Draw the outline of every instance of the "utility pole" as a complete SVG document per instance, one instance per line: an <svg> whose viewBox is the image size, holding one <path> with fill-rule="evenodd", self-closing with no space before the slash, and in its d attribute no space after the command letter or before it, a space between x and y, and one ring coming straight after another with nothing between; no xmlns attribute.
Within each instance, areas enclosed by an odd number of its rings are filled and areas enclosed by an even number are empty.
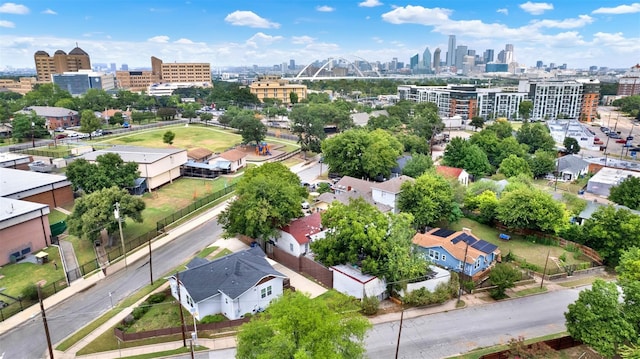
<svg viewBox="0 0 640 359"><path fill-rule="evenodd" d="M152 264L152 250L151 243L151 239L150 237L148 241L149 255L149 261L150 277L150 281L151 285L153 285L153 281Z"/></svg>
<svg viewBox="0 0 640 359"><path fill-rule="evenodd" d="M466 245L465 250L463 261L462 271L462 275L465 275L466 259L469 245L468 240L465 240ZM462 276L460 276L459 281L458 301L459 302L460 302L462 289Z"/></svg>
<svg viewBox="0 0 640 359"><path fill-rule="evenodd" d="M404 308L401 313L401 317L400 321L398 337L397 342L396 350L395 355L395 359L398 359L400 343L402 326L403 324L403 322Z"/></svg>
<svg viewBox="0 0 640 359"><path fill-rule="evenodd" d="M31 131L32 143L32 147L35 148L34 132L35 128L35 122L32 121L31 124Z"/></svg>
<svg viewBox="0 0 640 359"><path fill-rule="evenodd" d="M46 338L49 352L49 355L50 359L54 358L52 345L46 317L41 290L41 286L39 284L37 287L38 296L41 312Z"/></svg>
<svg viewBox="0 0 640 359"><path fill-rule="evenodd" d="M177 293L178 297L178 303L180 315L182 332L183 346L185 347L187 346L186 341L186 327L184 319L184 316L182 308L181 300L180 287L179 272L176 272Z"/></svg>
<svg viewBox="0 0 640 359"><path fill-rule="evenodd" d="M115 202L114 216L117 221L118 221L119 231L121 242L123 253L125 265L125 268L127 268L126 248L125 246L123 234L122 227L120 212L120 207L119 202Z"/></svg>
<svg viewBox="0 0 640 359"><path fill-rule="evenodd" d="M544 279L546 272L548 261L550 254L550 250L549 248L548 254L546 259L545 264L542 275L542 278L540 288L541 290L543 287Z"/></svg>

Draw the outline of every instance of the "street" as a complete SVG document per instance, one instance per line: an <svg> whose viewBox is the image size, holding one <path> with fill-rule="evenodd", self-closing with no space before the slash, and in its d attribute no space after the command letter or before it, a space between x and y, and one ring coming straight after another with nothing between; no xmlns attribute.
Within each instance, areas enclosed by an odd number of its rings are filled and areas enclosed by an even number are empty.
<svg viewBox="0 0 640 359"><path fill-rule="evenodd" d="M142 259L134 263L130 263L128 269L111 274L88 289L51 308L45 308L52 343L58 343L69 335L93 321L111 307L111 299L115 305L123 299L134 293L149 283L149 271L148 264ZM203 248L219 239L223 229L218 224L216 220L208 222L160 248L153 252L153 278L161 278ZM5 353L5 358L42 358L47 349L45 333L41 317L38 315L33 318L0 336L0 353Z"/></svg>

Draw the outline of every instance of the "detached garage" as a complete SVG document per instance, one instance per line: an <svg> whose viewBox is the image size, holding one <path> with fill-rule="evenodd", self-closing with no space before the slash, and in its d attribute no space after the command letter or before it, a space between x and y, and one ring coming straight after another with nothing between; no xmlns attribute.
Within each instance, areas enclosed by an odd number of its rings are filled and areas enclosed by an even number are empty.
<svg viewBox="0 0 640 359"><path fill-rule="evenodd" d="M362 273L358 267L347 265L337 265L330 268L333 272L333 289L334 289L342 293L362 300L364 296L371 297L375 297L382 301L386 296L386 285L385 281L378 278L378 277Z"/></svg>

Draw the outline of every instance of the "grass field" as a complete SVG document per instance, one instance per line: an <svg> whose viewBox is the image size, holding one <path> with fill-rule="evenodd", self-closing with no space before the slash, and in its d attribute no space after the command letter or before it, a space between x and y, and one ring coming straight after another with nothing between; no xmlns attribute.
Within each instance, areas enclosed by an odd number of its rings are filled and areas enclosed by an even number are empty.
<svg viewBox="0 0 640 359"><path fill-rule="evenodd" d="M51 209L49 215L48 214L49 223L50 225L61 221L66 219L67 215L57 210L53 209Z"/></svg>
<svg viewBox="0 0 640 359"><path fill-rule="evenodd" d="M206 148L215 153L224 151L233 146L242 142L242 136L216 128L199 126L191 126L187 127L181 126L171 126L158 129L141 131L137 131L126 135L100 141L98 143L104 143L122 145L129 145L156 148L166 148L170 146L163 142L163 134L169 130L175 133L175 138L172 146L176 148L183 148L187 149L198 148Z"/></svg>
<svg viewBox="0 0 640 359"><path fill-rule="evenodd" d="M576 264L584 261L575 259L572 252L566 251L563 247L545 245L529 241L518 235L511 235L511 240L507 241L500 240L498 236L501 232L494 228L463 217L461 220L451 225L452 229L460 230L464 227L471 229L473 234L486 241L497 245L500 249L503 257L510 252L518 256L525 258L527 262L536 265L541 269L544 268L548 252L550 257L558 258L564 254L566 258L566 264ZM555 264L550 260L548 265L551 269Z"/></svg>
<svg viewBox="0 0 640 359"><path fill-rule="evenodd" d="M0 268L0 288L4 288L3 293L16 297L20 296L24 288L32 284L41 283L43 286L65 277L62 267L59 252L57 247L49 247L43 250L49 254L49 262L41 265L28 262L22 262L14 264L6 265ZM54 265L54 260L58 266L57 271Z"/></svg>

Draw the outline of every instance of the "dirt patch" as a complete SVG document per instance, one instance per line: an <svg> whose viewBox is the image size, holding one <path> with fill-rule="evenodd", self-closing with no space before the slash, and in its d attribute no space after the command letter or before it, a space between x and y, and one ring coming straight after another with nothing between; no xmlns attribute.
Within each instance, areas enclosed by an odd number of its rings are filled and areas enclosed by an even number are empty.
<svg viewBox="0 0 640 359"><path fill-rule="evenodd" d="M393 313L402 311L402 306L388 299L387 299L380 302L378 310L378 315L382 314Z"/></svg>
<svg viewBox="0 0 640 359"><path fill-rule="evenodd" d="M602 359L606 358L597 353L587 345L582 345L558 351L566 355L562 357L573 359Z"/></svg>

